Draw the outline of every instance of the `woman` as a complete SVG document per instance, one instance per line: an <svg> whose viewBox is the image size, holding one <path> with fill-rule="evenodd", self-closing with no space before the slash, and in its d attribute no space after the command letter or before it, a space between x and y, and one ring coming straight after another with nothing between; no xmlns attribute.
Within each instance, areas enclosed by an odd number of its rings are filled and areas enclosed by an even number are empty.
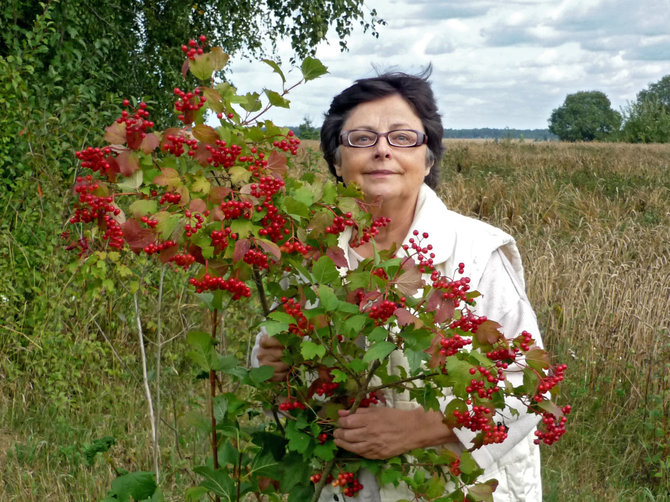
<svg viewBox="0 0 670 502"><path fill-rule="evenodd" d="M416 77L401 73L391 73L359 81L334 98L321 129L321 146L330 170L341 182L359 184L375 215L390 217L392 222L374 238L378 249L398 249L411 238L413 231L427 232L435 253L434 263L437 270L448 277L463 262L473 289L482 293L474 312L499 322L508 336L515 336L525 330L539 336L536 318L526 296L520 256L513 237L485 223L449 211L435 193L443 151L443 128L435 100L426 75ZM339 447L370 459L385 459L420 447L441 446L457 451L470 447L474 433L464 429L451 429L444 424L440 413L423 409L401 393L386 396L387 406L358 409L354 414L342 410L333 436ZM542 501L539 450L533 441L537 417L521 412L518 417L504 419L509 428L507 441L475 450L473 455L485 472L482 479L496 478L499 482L494 501ZM283 348L274 338L259 334L253 356L260 364L273 366L277 382L286 376L288 368L281 360ZM364 501L393 501L413 498L407 488L379 485L368 472L361 479L364 489L357 496ZM348 245L353 235L350 228L339 239L351 268L374 252L371 243L353 249ZM342 495L326 490L320 500L343 500ZM403 367L407 362L399 354L390 364ZM507 378L515 384L520 375L509 371Z"/></svg>

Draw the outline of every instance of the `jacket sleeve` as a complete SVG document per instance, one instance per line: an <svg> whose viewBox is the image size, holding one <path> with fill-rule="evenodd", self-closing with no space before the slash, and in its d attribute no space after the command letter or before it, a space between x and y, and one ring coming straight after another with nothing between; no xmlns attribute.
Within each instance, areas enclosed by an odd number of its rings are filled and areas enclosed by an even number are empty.
<svg viewBox="0 0 670 502"><path fill-rule="evenodd" d="M478 300L475 310L476 315L483 315L501 324L503 333L509 338L515 337L525 330L532 334L538 345L542 344L536 317L524 290L522 272L510 262L504 249L499 247L492 254L484 269L481 279L475 287L482 295ZM473 457L485 469L508 453L514 446L529 435L533 434L540 419L536 414L525 412L525 406L517 398L507 398L508 404L520 413L514 416L509 413L496 417L497 421L503 422L509 427L507 439L503 443L484 446L473 452ZM514 386L522 384L523 374L518 366L510 365L506 373L506 377ZM466 429L455 429L454 432L465 448L469 448L476 433Z"/></svg>

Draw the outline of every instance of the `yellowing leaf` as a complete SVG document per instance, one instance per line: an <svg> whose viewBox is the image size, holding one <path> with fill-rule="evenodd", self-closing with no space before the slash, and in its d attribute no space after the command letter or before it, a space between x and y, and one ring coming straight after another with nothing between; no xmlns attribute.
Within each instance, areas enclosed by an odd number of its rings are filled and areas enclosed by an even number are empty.
<svg viewBox="0 0 670 502"><path fill-rule="evenodd" d="M229 59L229 55L223 51L222 47L212 47L210 51L210 58L214 71L219 71L225 67Z"/></svg>
<svg viewBox="0 0 670 502"><path fill-rule="evenodd" d="M210 126L203 124L197 124L193 129L193 136L200 141L207 144L214 145L219 138L219 134L215 129Z"/></svg>
<svg viewBox="0 0 670 502"><path fill-rule="evenodd" d="M107 127L104 137L105 141L111 144L116 145L123 145L126 141L126 126L125 122L120 123L114 122L113 124Z"/></svg>
<svg viewBox="0 0 670 502"><path fill-rule="evenodd" d="M153 183L161 186L165 186L171 189L181 185L181 180L179 174L174 168L165 167L161 169L161 174L156 176L153 180Z"/></svg>

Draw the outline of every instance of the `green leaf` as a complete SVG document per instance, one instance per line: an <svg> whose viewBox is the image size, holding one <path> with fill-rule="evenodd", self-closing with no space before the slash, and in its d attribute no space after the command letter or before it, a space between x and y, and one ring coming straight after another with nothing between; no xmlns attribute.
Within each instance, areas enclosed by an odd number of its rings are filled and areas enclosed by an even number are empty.
<svg viewBox="0 0 670 502"><path fill-rule="evenodd" d="M322 256L314 265L312 270L315 280L319 283L331 283L341 276L340 275L332 259L326 256Z"/></svg>
<svg viewBox="0 0 670 502"><path fill-rule="evenodd" d="M203 54L197 57L193 60L189 62L189 67L190 71L194 76L200 80L209 80L214 70L214 65L211 59L209 54Z"/></svg>
<svg viewBox="0 0 670 502"><path fill-rule="evenodd" d="M332 378L333 376L333 382L337 383L341 383L346 382L348 378L346 373L344 371L337 369L333 369L330 371Z"/></svg>
<svg viewBox="0 0 670 502"><path fill-rule="evenodd" d="M301 353L305 359L309 360L314 359L317 357L322 358L326 352L326 348L322 345L316 343L309 340L303 340L301 344Z"/></svg>
<svg viewBox="0 0 670 502"><path fill-rule="evenodd" d="M320 60L311 57L307 57L303 62L301 66L301 70L305 81L310 81L329 72L327 68L322 64Z"/></svg>
<svg viewBox="0 0 670 502"><path fill-rule="evenodd" d="M324 461L328 461L334 458L335 452L337 450L337 446L332 441L328 441L321 445L316 445L314 449L314 455L324 460Z"/></svg>
<svg viewBox="0 0 670 502"><path fill-rule="evenodd" d="M132 499L141 501L153 496L157 487L153 473L149 472L138 471L129 473L119 477L112 482L111 489L107 496L120 501L130 501Z"/></svg>
<svg viewBox="0 0 670 502"><path fill-rule="evenodd" d="M296 190L292 195L296 200L304 204L309 207L314 203L314 190L309 186L303 186Z"/></svg>
<svg viewBox="0 0 670 502"><path fill-rule="evenodd" d="M243 239L249 237L249 235L252 231L253 227L253 223L246 219L237 219L232 221L230 225L231 231L238 234L238 239Z"/></svg>
<svg viewBox="0 0 670 502"><path fill-rule="evenodd" d="M262 367L254 368L250 369L248 374L249 378L254 385L257 385L268 380L272 377L274 373L274 369L270 366L260 366Z"/></svg>
<svg viewBox="0 0 670 502"><path fill-rule="evenodd" d="M532 347L525 355L526 361L529 366L534 369L538 371L549 368L550 364L550 357L548 352L538 347Z"/></svg>
<svg viewBox="0 0 670 502"><path fill-rule="evenodd" d="M285 432L286 432L286 437L289 441L288 448L301 454L304 454L307 450L312 442L312 438L308 435L298 428L295 421L290 421L287 425Z"/></svg>
<svg viewBox="0 0 670 502"><path fill-rule="evenodd" d="M358 314L348 318L343 324L343 331L349 335L349 337L360 333L363 327L370 318L365 314Z"/></svg>
<svg viewBox="0 0 670 502"><path fill-rule="evenodd" d="M118 188L121 192L133 192L137 191L143 182L143 170L136 170L133 174L125 178L116 184Z"/></svg>
<svg viewBox="0 0 670 502"><path fill-rule="evenodd" d="M472 499L477 502L493 502L493 493L498 485L498 481L494 479L490 479L484 483L478 483L473 486L468 488L468 496L473 498Z"/></svg>
<svg viewBox="0 0 670 502"><path fill-rule="evenodd" d="M231 177L231 181L234 185L238 185L246 183L250 180L251 174L247 168L238 165L234 165L236 166L231 167L228 171Z"/></svg>
<svg viewBox="0 0 670 502"><path fill-rule="evenodd" d="M94 440L92 444L87 446L84 450L83 453L89 466L92 466L96 457L98 453L103 453L109 450L111 446L115 444L115 438L112 436L106 436L99 439Z"/></svg>
<svg viewBox="0 0 670 502"><path fill-rule="evenodd" d="M382 360L386 357L392 352L396 349L396 345L390 342L386 341L380 341L371 346L366 352L362 360L367 363L377 360Z"/></svg>
<svg viewBox="0 0 670 502"><path fill-rule="evenodd" d="M265 93L271 105L284 108L290 108L290 101L282 96L282 95L274 91L268 90L266 88Z"/></svg>
<svg viewBox="0 0 670 502"><path fill-rule="evenodd" d="M318 293L320 304L328 311L332 311L336 310L340 302L340 301L335 294L332 288L324 284L320 284L318 289Z"/></svg>
<svg viewBox="0 0 670 502"><path fill-rule="evenodd" d="M129 211L136 217L140 217L149 214L154 214L157 210L157 201L154 199L138 199L132 203L129 207Z"/></svg>
<svg viewBox="0 0 670 502"><path fill-rule="evenodd" d="M215 494L229 499L235 489L234 482L229 473L223 470L215 470L207 466L197 466L192 470L196 473L204 477L206 479L200 485L207 488Z"/></svg>
<svg viewBox="0 0 670 502"><path fill-rule="evenodd" d="M377 326L366 336L370 342L379 342L387 339L388 335L388 329L382 326Z"/></svg>
<svg viewBox="0 0 670 502"><path fill-rule="evenodd" d="M192 331L187 334L186 342L194 349L187 352L187 355L201 370L208 371L212 369L211 360L214 352L213 348L214 342L209 334L201 331Z"/></svg>
<svg viewBox="0 0 670 502"><path fill-rule="evenodd" d="M472 483L479 476L484 472L479 466L475 460L470 452L466 450L467 451L462 452L460 458L460 467L462 474L463 480L467 483Z"/></svg>
<svg viewBox="0 0 670 502"><path fill-rule="evenodd" d="M284 83L285 85L286 80L285 76L281 69L277 63L271 60L267 59L262 59L262 63L263 62L269 65L273 70L276 73L281 77L283 85Z"/></svg>
<svg viewBox="0 0 670 502"><path fill-rule="evenodd" d="M250 112L254 112L259 110L262 108L262 104L259 98L259 94L255 92L251 93L248 93L244 96L239 98L239 104L245 111Z"/></svg>

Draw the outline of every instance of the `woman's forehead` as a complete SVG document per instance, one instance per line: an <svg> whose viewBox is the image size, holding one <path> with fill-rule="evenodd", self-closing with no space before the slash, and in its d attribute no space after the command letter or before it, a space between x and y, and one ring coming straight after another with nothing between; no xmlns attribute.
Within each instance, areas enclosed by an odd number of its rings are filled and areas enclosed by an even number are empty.
<svg viewBox="0 0 670 502"><path fill-rule="evenodd" d="M344 124L344 129L357 128L373 128L382 125L388 128L395 128L410 127L415 128L421 125L421 120L416 114L410 104L401 95L392 95L359 104L351 110Z"/></svg>

